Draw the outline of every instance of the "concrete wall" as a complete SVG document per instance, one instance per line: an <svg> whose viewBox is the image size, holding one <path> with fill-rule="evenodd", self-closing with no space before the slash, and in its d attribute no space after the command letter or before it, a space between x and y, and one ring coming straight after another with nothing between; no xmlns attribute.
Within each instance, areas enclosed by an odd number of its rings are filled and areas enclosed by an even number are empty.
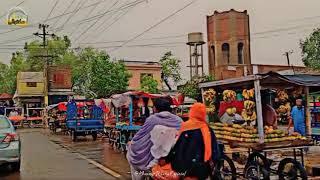
<svg viewBox="0 0 320 180"><path fill-rule="evenodd" d="M161 89L162 88L161 83L161 67L159 66L155 66L149 65L151 66L145 65L136 65L134 66L130 65L126 65L127 70L131 73L132 76L129 81L129 90L139 90L140 88L141 74L152 74L153 78L158 81L159 87L157 88Z"/></svg>

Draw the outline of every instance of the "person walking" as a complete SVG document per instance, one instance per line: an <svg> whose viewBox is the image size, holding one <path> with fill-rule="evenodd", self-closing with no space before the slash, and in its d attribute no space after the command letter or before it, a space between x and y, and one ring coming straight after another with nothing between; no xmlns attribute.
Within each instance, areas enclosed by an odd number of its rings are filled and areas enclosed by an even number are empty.
<svg viewBox="0 0 320 180"><path fill-rule="evenodd" d="M305 112L304 108L302 104L302 99L297 99L296 101L296 105L292 108L291 113L290 121L289 122L288 131L289 131L293 123L294 128L294 132L296 132L302 135L302 136L306 136L306 129L305 116Z"/></svg>
<svg viewBox="0 0 320 180"><path fill-rule="evenodd" d="M157 163L159 159L165 152L169 153L176 139L171 135L175 136L180 128L182 120L181 118L171 113L171 105L168 100L164 99L158 99L154 102L156 113L147 118L144 124L141 128L136 134L128 145L127 159L130 165L132 178L134 180L140 180L144 178L145 172L147 172ZM171 144L166 143L166 145L160 146L161 142L166 142L164 139L168 139ZM155 138L160 136L162 133L161 138ZM155 141L159 141L159 143ZM161 147L161 151L159 150ZM174 133L171 132L174 131Z"/></svg>
<svg viewBox="0 0 320 180"><path fill-rule="evenodd" d="M170 153L167 158L167 162L171 163L172 170L186 179L194 179L203 180L209 177L211 170L210 164L216 160L220 157L220 153L214 132L208 125L206 121L206 108L204 104L200 103L195 103L190 110L189 116L189 120L182 123L181 128L179 133L179 137L175 145Z"/></svg>

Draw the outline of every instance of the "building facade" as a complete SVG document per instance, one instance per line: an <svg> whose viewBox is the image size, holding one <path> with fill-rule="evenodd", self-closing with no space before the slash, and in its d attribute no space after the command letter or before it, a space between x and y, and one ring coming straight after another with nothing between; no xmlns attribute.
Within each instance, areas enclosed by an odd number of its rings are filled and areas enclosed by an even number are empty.
<svg viewBox="0 0 320 180"><path fill-rule="evenodd" d="M209 70L211 74L215 74L215 68L217 67L229 65L246 65L251 64L250 53L250 35L249 20L249 16L246 11L240 12L232 9L229 11L221 12L215 11L213 15L207 17L207 31L209 59Z"/></svg>
<svg viewBox="0 0 320 180"><path fill-rule="evenodd" d="M129 80L129 85L128 89L131 90L138 90L140 89L141 81L143 76L152 76L158 82L159 86L160 87L157 88L162 89L161 82L161 67L159 63L158 62L154 62L134 61L123 61L127 69L131 75L131 77Z"/></svg>
<svg viewBox="0 0 320 180"><path fill-rule="evenodd" d="M22 107L26 109L29 108L39 108L44 107L45 84L45 80L44 73L42 72L18 72L17 77L17 87L16 92L13 98L16 103L17 104Z"/></svg>
<svg viewBox="0 0 320 180"><path fill-rule="evenodd" d="M70 67L54 66L50 66L48 69L48 82L49 80L48 87L48 93L49 105L52 104L56 104L60 102L64 102L68 100L68 96L73 95L72 88L72 78L71 69Z"/></svg>
<svg viewBox="0 0 320 180"><path fill-rule="evenodd" d="M300 71L306 68L304 67L297 67L278 65L274 65L252 64L251 60L250 43L250 23L249 16L246 10L242 12L231 9L232 10L221 12L215 11L213 15L207 17L207 36L209 73L214 76L216 80L232 78L261 73L266 73L272 71L278 71L293 70Z"/></svg>

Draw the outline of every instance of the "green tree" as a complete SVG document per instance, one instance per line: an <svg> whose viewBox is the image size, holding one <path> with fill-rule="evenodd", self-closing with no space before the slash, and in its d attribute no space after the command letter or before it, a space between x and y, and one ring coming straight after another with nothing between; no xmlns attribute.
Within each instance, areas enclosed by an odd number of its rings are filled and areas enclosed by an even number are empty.
<svg viewBox="0 0 320 180"><path fill-rule="evenodd" d="M165 83L169 90L172 90L172 88L169 83L170 78L176 84L181 80L181 76L180 73L181 69L180 64L181 61L175 57L173 55L171 51L170 51L166 53L165 53L163 57L160 60L160 65L162 66L162 70L161 77L163 82Z"/></svg>
<svg viewBox="0 0 320 180"><path fill-rule="evenodd" d="M73 70L73 75L74 73L73 80L74 86L77 91L88 96L97 98L106 97L111 95L117 93L123 92L127 90L129 79L131 76L127 70L122 62L116 61L112 61L108 55L103 51L98 51L92 48L86 48L79 54L79 58L81 59L83 63Z"/></svg>
<svg viewBox="0 0 320 180"><path fill-rule="evenodd" d="M10 92L11 94L11 88L10 90L9 85L10 81L6 79L8 78L9 66L5 64L0 62L0 93L8 93Z"/></svg>
<svg viewBox="0 0 320 180"><path fill-rule="evenodd" d="M159 93L158 84L157 80L156 80L151 76L146 75L142 77L141 83L141 87L140 87L142 91L150 93Z"/></svg>
<svg viewBox="0 0 320 180"><path fill-rule="evenodd" d="M71 44L70 41L66 35L62 38L56 36L52 39L48 40L46 48L43 48L42 43L43 42L38 41L34 41L28 44L26 42L25 47L26 60L28 65L28 70L33 71L42 71L44 67L44 63L46 62L46 59L41 56L50 55L54 57L49 57L48 60L51 64L56 65L71 65L75 64L76 60L76 57L74 53L70 48Z"/></svg>
<svg viewBox="0 0 320 180"><path fill-rule="evenodd" d="M302 59L305 65L310 68L320 70L320 28L316 29L311 33L309 37L307 37L304 41L300 41L300 45L302 52Z"/></svg>
<svg viewBox="0 0 320 180"><path fill-rule="evenodd" d="M112 94L122 92L127 90L130 75L126 69L123 63L116 61L112 61L105 51L99 51L93 48L78 49L78 52L70 48L71 42L65 35L63 38L55 37L47 42L47 46L45 50L40 41L35 41L25 44L25 50L22 52L13 54L10 66L2 65L0 63L0 68L3 67L0 71L0 82L7 82L0 85L0 91L14 92L16 88L16 76L19 71L43 71L45 61L42 55L52 55L53 57L49 58L50 64L68 66L72 68L72 82L74 91L79 94L94 98L101 97L106 97Z"/></svg>
<svg viewBox="0 0 320 180"><path fill-rule="evenodd" d="M198 76L194 77L190 80L188 81L183 85L178 88L179 92L188 97L195 99L200 102L202 101L201 91L199 87L200 82L201 83L213 81L215 79L211 76L207 76L197 77Z"/></svg>
<svg viewBox="0 0 320 180"><path fill-rule="evenodd" d="M23 71L27 69L27 65L24 58L22 53L20 52L16 52L18 53L13 53L12 58L10 62L10 65L5 65L7 64L0 63L0 92L3 93L7 93L14 94L16 89L16 78L17 74L19 71Z"/></svg>

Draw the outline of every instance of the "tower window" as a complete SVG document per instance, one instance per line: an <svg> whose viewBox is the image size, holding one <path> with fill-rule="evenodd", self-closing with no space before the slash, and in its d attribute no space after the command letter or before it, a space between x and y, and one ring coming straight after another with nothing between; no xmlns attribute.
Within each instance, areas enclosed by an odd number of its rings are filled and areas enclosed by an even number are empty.
<svg viewBox="0 0 320 180"><path fill-rule="evenodd" d="M243 47L244 47L243 43L238 43L238 64L243 64Z"/></svg>
<svg viewBox="0 0 320 180"><path fill-rule="evenodd" d="M222 46L222 50L223 60L227 62L228 65L230 62L230 48L228 43L224 43Z"/></svg>

